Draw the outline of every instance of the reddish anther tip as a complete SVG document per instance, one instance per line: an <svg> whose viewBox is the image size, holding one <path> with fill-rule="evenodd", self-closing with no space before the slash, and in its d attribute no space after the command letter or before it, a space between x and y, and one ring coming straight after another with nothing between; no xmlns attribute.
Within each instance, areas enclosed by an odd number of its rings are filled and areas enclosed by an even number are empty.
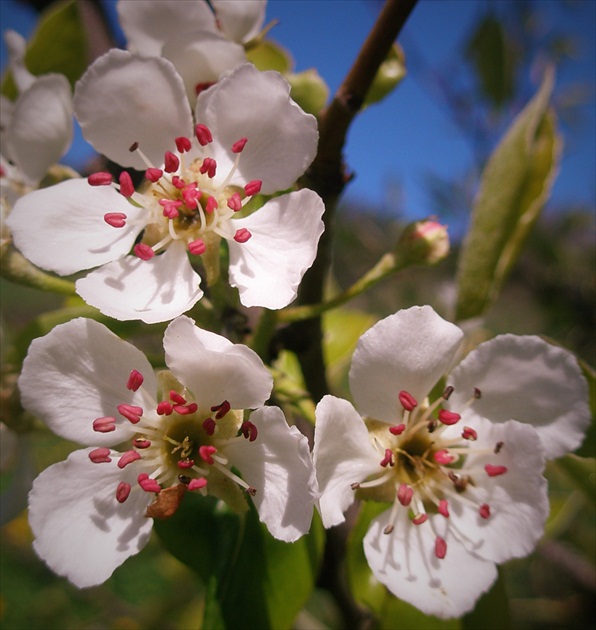
<svg viewBox="0 0 596 630"><path fill-rule="evenodd" d="M199 454L202 459L207 463L211 465L215 462L211 456L218 451L214 446L208 445L204 445L199 448Z"/></svg>
<svg viewBox="0 0 596 630"><path fill-rule="evenodd" d="M477 433L473 428L466 426L464 426L462 433L462 437L467 440L473 441L477 440Z"/></svg>
<svg viewBox="0 0 596 630"><path fill-rule="evenodd" d="M139 484L144 491L148 492L159 493L161 490L161 486L157 483L155 479L150 478L147 473L140 473L137 479Z"/></svg>
<svg viewBox="0 0 596 630"><path fill-rule="evenodd" d="M428 516L426 513L422 513L412 519L412 523L415 525L420 525L422 524L428 520Z"/></svg>
<svg viewBox="0 0 596 630"><path fill-rule="evenodd" d="M215 211L214 210L218 208L218 203L215 197L211 196L207 199L207 201L205 207L205 211L207 214L211 214Z"/></svg>
<svg viewBox="0 0 596 630"><path fill-rule="evenodd" d="M238 153L242 152L248 140L245 136L234 143L231 148L233 153Z"/></svg>
<svg viewBox="0 0 596 630"><path fill-rule="evenodd" d="M120 228L124 227L126 223L127 215L123 213L119 213L115 212L116 213L106 213L103 220L111 226L116 228Z"/></svg>
<svg viewBox="0 0 596 630"><path fill-rule="evenodd" d="M131 176L128 172L124 171L120 173L119 180L120 188L120 192L124 197L129 198L133 195L135 191Z"/></svg>
<svg viewBox="0 0 596 630"><path fill-rule="evenodd" d="M187 458L183 460L179 460L176 465L181 469L189 469L193 467L195 462L192 460L188 458Z"/></svg>
<svg viewBox="0 0 596 630"><path fill-rule="evenodd" d="M195 490L199 490L203 488L207 485L207 481L205 478L201 477L202 478L196 478L191 480L188 485L188 490L192 491Z"/></svg>
<svg viewBox="0 0 596 630"><path fill-rule="evenodd" d="M400 403L404 409L408 411L412 411L418 404L417 400L413 396L404 390L400 391L398 396Z"/></svg>
<svg viewBox="0 0 596 630"><path fill-rule="evenodd" d="M212 436L214 435L216 427L216 424L213 418L207 418L203 421L202 426L203 428L207 434L207 435Z"/></svg>
<svg viewBox="0 0 596 630"><path fill-rule="evenodd" d="M194 403L190 403L183 405L174 405L173 407L174 411L181 415L188 415L192 414L196 412L198 408L198 404Z"/></svg>
<svg viewBox="0 0 596 630"><path fill-rule="evenodd" d="M480 506L479 511L479 515L484 519L488 519L490 516L490 507L489 505L485 503Z"/></svg>
<svg viewBox="0 0 596 630"><path fill-rule="evenodd" d="M94 463L108 463L112 461L110 455L110 449L106 447L101 447L93 450L88 454L89 459Z"/></svg>
<svg viewBox="0 0 596 630"><path fill-rule="evenodd" d="M169 173L173 173L177 171L179 167L180 163L179 159L175 154L170 151L166 151L164 158L164 168L165 172Z"/></svg>
<svg viewBox="0 0 596 630"><path fill-rule="evenodd" d="M176 175L172 175L172 183L177 189L181 190L187 185L184 179Z"/></svg>
<svg viewBox="0 0 596 630"><path fill-rule="evenodd" d="M113 179L112 175L108 172L97 172L88 176L87 181L92 186L100 186L109 185L112 183Z"/></svg>
<svg viewBox="0 0 596 630"><path fill-rule="evenodd" d="M449 517L449 512L448 503L446 499L441 499L439 502L438 507L438 513L447 518Z"/></svg>
<svg viewBox="0 0 596 630"><path fill-rule="evenodd" d="M137 424L140 420L144 410L140 407L126 404L122 404L117 407L119 413L133 424Z"/></svg>
<svg viewBox="0 0 596 630"><path fill-rule="evenodd" d="M132 391L136 391L140 388L143 383L144 379L143 375L137 370L133 369L130 373L127 383L126 387Z"/></svg>
<svg viewBox="0 0 596 630"><path fill-rule="evenodd" d="M183 202L179 200L161 199L157 202L164 208L163 213L164 216L170 219L176 219L179 215L178 209L183 205Z"/></svg>
<svg viewBox="0 0 596 630"><path fill-rule="evenodd" d="M227 202L227 206L235 212L241 211L242 207L242 200L238 192L234 192L229 198Z"/></svg>
<svg viewBox="0 0 596 630"><path fill-rule="evenodd" d="M176 137L175 142L178 152L181 153L188 152L191 148L191 142L189 138L185 137Z"/></svg>
<svg viewBox="0 0 596 630"><path fill-rule="evenodd" d="M120 482L117 488L116 493L116 498L119 503L124 503L130 495L131 489L131 485L125 482Z"/></svg>
<svg viewBox="0 0 596 630"><path fill-rule="evenodd" d="M205 157L199 169L200 174L207 174L211 178L215 177L217 165L216 161L213 158Z"/></svg>
<svg viewBox="0 0 596 630"><path fill-rule="evenodd" d="M196 185L197 184L193 182L193 183L184 187L181 192L184 202L188 209L192 209L196 208L201 194Z"/></svg>
<svg viewBox="0 0 596 630"><path fill-rule="evenodd" d="M216 82L200 82L195 85L195 95L197 96L207 89L216 84L214 83Z"/></svg>
<svg viewBox="0 0 596 630"><path fill-rule="evenodd" d="M393 451L390 449L385 449L385 453L384 457L379 464L383 467L392 466L394 465L394 460Z"/></svg>
<svg viewBox="0 0 596 630"><path fill-rule="evenodd" d="M256 426L250 421L245 421L241 426L240 430L243 436L251 442L255 441L258 435L258 431Z"/></svg>
<svg viewBox="0 0 596 630"><path fill-rule="evenodd" d="M455 461L455 457L449 453L449 451L445 449L441 449L433 453L433 457L436 463L440 465L449 465Z"/></svg>
<svg viewBox="0 0 596 630"><path fill-rule="evenodd" d="M141 459L141 455L137 451L133 450L129 450L124 453L120 458L117 465L121 469L133 462L137 460Z"/></svg>
<svg viewBox="0 0 596 630"><path fill-rule="evenodd" d="M461 418L460 414L455 413L448 410L443 409L438 413L438 418L443 424L448 425L453 425L457 423Z"/></svg>
<svg viewBox="0 0 596 630"><path fill-rule="evenodd" d="M185 398L180 394L174 390L170 390L169 395L170 400L174 403L179 405L183 405L187 402Z"/></svg>
<svg viewBox="0 0 596 630"><path fill-rule="evenodd" d="M484 468L489 477L493 477L501 475L507 472L508 468L506 466L486 464Z"/></svg>
<svg viewBox="0 0 596 630"><path fill-rule="evenodd" d="M203 255L206 251L206 243L200 238L193 241L188 244L188 249L191 254L196 255Z"/></svg>
<svg viewBox="0 0 596 630"><path fill-rule="evenodd" d="M452 394L454 390L454 387L452 386L447 386L443 392L442 397L444 400L448 400Z"/></svg>
<svg viewBox="0 0 596 630"><path fill-rule="evenodd" d="M231 408L231 404L225 399L220 405L216 405L210 408L211 411L216 413L215 417L217 420L221 419L229 412Z"/></svg>
<svg viewBox="0 0 596 630"><path fill-rule="evenodd" d="M148 440L143 438L134 438L132 442L133 446L138 449L145 449L150 447L152 442Z"/></svg>
<svg viewBox="0 0 596 630"><path fill-rule="evenodd" d="M234 240L239 243L244 243L248 241L251 237L252 235L250 231L245 228L241 228L236 231L236 232L234 236Z"/></svg>
<svg viewBox="0 0 596 630"><path fill-rule="evenodd" d="M397 493L397 498L400 504L405 507L409 506L413 497L414 491L412 487L407 484L402 483L399 487Z"/></svg>
<svg viewBox="0 0 596 630"><path fill-rule="evenodd" d="M93 420L93 430L102 433L106 433L114 431L116 428L115 424L116 420L114 417L101 417Z"/></svg>
<svg viewBox="0 0 596 630"><path fill-rule="evenodd" d="M155 184L163 175L163 171L160 169L152 167L153 168L148 168L145 172L145 177L150 181Z"/></svg>
<svg viewBox="0 0 596 630"><path fill-rule="evenodd" d="M161 401L157 406L156 410L158 415L171 415L173 411L173 405L168 401Z"/></svg>
<svg viewBox="0 0 596 630"><path fill-rule="evenodd" d="M195 135L198 141L201 146L205 146L214 140L208 127L202 124L197 124L195 128Z"/></svg>
<svg viewBox="0 0 596 630"><path fill-rule="evenodd" d="M389 432L393 435L401 435L405 430L406 429L406 425L402 423L398 425L389 427Z"/></svg>
<svg viewBox="0 0 596 630"><path fill-rule="evenodd" d="M434 551L435 555L439 560L445 558L447 550L447 545L445 540L441 536L437 536L435 543L435 547Z"/></svg>
<svg viewBox="0 0 596 630"><path fill-rule="evenodd" d="M252 196L259 193L261 189L262 185L262 180L253 180L248 183L244 186L244 191L247 196Z"/></svg>
<svg viewBox="0 0 596 630"><path fill-rule="evenodd" d="M142 243L138 243L133 247L133 251L136 256L142 260L147 261L151 259L155 256L155 253L151 247L147 245Z"/></svg>

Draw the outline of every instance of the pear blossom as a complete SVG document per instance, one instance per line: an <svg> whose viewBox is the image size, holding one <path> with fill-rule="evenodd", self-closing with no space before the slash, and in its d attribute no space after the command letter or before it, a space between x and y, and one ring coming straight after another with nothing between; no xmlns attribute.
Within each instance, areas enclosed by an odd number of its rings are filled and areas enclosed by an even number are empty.
<svg viewBox="0 0 596 630"><path fill-rule="evenodd" d="M202 296L201 279L187 256L202 260L209 284L218 278L221 239L228 243L230 284L238 288L243 305L279 309L294 300L303 272L312 264L322 229L323 200L307 188L277 196L249 216L243 207L258 193L268 195L291 188L315 156L318 137L315 117L303 112L289 97L289 84L276 72L259 72L250 64L242 65L197 98L194 120L181 78L168 60L113 50L98 59L83 76L75 88L75 111L85 136L95 149L122 166L145 171L146 184L136 191L126 170L115 183L108 173L94 173L85 181L69 181L34 193L18 201L9 219L16 246L35 264L64 276L93 267L98 268L76 282L78 295L105 314L121 320L140 319L148 324L169 320L189 310Z"/></svg>
<svg viewBox="0 0 596 630"><path fill-rule="evenodd" d="M587 386L573 355L534 336L503 335L479 345L451 373L437 392L436 385L455 363L464 333L426 306L407 309L381 320L359 339L350 370L350 388L356 404L328 395L317 406L313 456L321 495L319 505L324 526L330 527L344 522L344 511L358 498L388 503L388 509L373 519L363 542L365 555L375 577L396 596L416 606L425 613L444 618L460 616L473 608L478 597L497 579L496 564L529 554L541 536L549 508L546 481L542 474L546 458L555 457L579 447L589 422Z"/></svg>
<svg viewBox="0 0 596 630"><path fill-rule="evenodd" d="M219 335L198 328L191 319L181 316L170 323L164 335L165 358L169 370L155 375L145 355L94 320L79 318L57 327L31 344L19 381L23 405L60 436L88 447L72 452L66 460L49 467L38 476L29 495L29 520L35 537L34 548L51 569L81 588L104 582L125 559L141 550L149 539L154 518L170 518L188 492L213 495L242 513L251 499L272 536L290 543L310 529L316 485L307 440L295 427L289 427L280 408L262 406L271 393L272 378L258 356L246 346L234 344Z"/></svg>

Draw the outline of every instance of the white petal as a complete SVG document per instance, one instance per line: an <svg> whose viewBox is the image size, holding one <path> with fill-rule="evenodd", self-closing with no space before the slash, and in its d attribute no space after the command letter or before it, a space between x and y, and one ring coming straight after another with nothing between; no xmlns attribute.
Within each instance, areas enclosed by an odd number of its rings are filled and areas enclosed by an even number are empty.
<svg viewBox="0 0 596 630"><path fill-rule="evenodd" d="M49 167L56 162L66 151L72 141L73 131L73 114L70 85L64 75L48 74L37 79L19 98L14 109L10 126L6 132L7 153L20 169L30 184L37 184L45 175Z"/></svg>
<svg viewBox="0 0 596 630"><path fill-rule="evenodd" d="M97 585L103 582L129 557L139 552L148 543L153 521L143 515L153 496L140 490L136 484L136 472L133 467L122 470L117 467L116 462L95 464L88 459L89 449L73 452L66 461L53 465L41 473L35 481L29 497L29 520L35 538L34 545L35 550L54 572L69 579L73 584L81 588ZM136 486L126 502L120 505L115 498L116 489L122 480Z"/></svg>
<svg viewBox="0 0 596 630"><path fill-rule="evenodd" d="M455 410L469 398L474 387L478 387L482 393L481 399L474 402L473 408L476 413L495 422L503 422L513 419L533 425L537 430L545 448L548 459L558 457L580 446L590 422L587 384L573 355L565 350L547 343L537 337L529 336L502 335L479 346L465 358L450 376L449 383L456 387L448 405Z"/></svg>
<svg viewBox="0 0 596 630"><path fill-rule="evenodd" d="M319 196L311 190L305 189L269 200L264 206L245 219L234 220L233 224L236 229L245 228L251 232L251 238L243 244L229 240L230 261L229 272L231 285L239 289L241 302L245 306L261 306L272 309L283 308L295 299L302 276L311 265L316 255L318 242L324 228L322 217L324 205Z"/></svg>
<svg viewBox="0 0 596 630"><path fill-rule="evenodd" d="M236 157L231 150L232 145L245 136L248 141L241 155L237 173L231 180L232 184L241 186L252 180L262 180L262 194L269 194L287 189L304 173L316 154L318 135L316 119L302 110L289 96L290 87L286 80L278 73L270 71L260 72L250 64L244 64L222 79L213 87L198 96L196 108L196 121L208 126L213 133L214 143L208 146L217 162L217 178L222 179L228 174Z"/></svg>
<svg viewBox="0 0 596 630"><path fill-rule="evenodd" d="M104 314L122 321L131 320L140 320L148 324L170 320L188 310L202 297L203 293L199 286L201 279L191 266L183 243L175 242L164 253L146 261L133 256L128 256L99 268L76 282L76 291L87 303L97 308Z"/></svg>
<svg viewBox="0 0 596 630"><path fill-rule="evenodd" d="M174 40L191 29L205 29L215 32L217 29L214 15L204 0L193 0L184 2L167 0L118 0L117 9L120 23L128 41L129 48L134 51L153 56L160 56L164 43Z"/></svg>
<svg viewBox="0 0 596 630"><path fill-rule="evenodd" d="M220 28L228 38L238 42L248 42L259 34L264 23L266 7L266 0L213 0L212 4L214 8Z"/></svg>
<svg viewBox="0 0 596 630"><path fill-rule="evenodd" d="M175 138L181 136L191 137L193 130L191 112L183 82L170 62L161 58L146 58L123 51L112 49L93 63L76 85L74 99L75 112L85 137L96 150L122 166L145 170L147 166L137 153L130 152L131 144L138 143L140 149L156 167L163 163L165 150L175 150Z"/></svg>
<svg viewBox="0 0 596 630"><path fill-rule="evenodd" d="M35 81L36 77L28 71L25 65L26 41L24 37L15 31L11 30L4 31L4 38L9 54L9 62L12 75L18 90L21 93L28 89Z"/></svg>
<svg viewBox="0 0 596 630"><path fill-rule="evenodd" d="M271 375L255 352L246 346L233 343L221 336L195 326L193 321L187 317L179 317L168 326L164 336L164 347L167 365L179 381L193 393L197 403L206 408L220 404L226 399L234 409L246 409L261 406L269 398L273 383Z"/></svg>
<svg viewBox="0 0 596 630"><path fill-rule="evenodd" d="M450 367L463 336L462 331L456 326L444 320L429 305L402 310L378 322L361 337L354 354L350 374L350 387L357 409L363 414L389 422L401 417L402 409L398 400L399 391L405 390L421 403L439 379Z"/></svg>
<svg viewBox="0 0 596 630"><path fill-rule="evenodd" d="M441 560L434 556L435 536L428 522L416 527L409 520L406 509L401 509L392 534L384 534L383 530L389 522L390 509L373 520L363 542L366 558L376 578L388 587L395 596L413 605L426 614L444 618L459 617L472 609L478 597L490 587L498 575L494 563L480 559L471 554L456 540L448 540L446 556Z"/></svg>
<svg viewBox="0 0 596 630"><path fill-rule="evenodd" d="M84 179L72 179L50 187L34 191L22 197L17 201L6 222L12 232L15 245L27 258L40 267L65 275L112 261L129 251L139 233L143 228L142 218L146 211L131 204L111 187L92 187ZM109 212L121 212L128 216L127 224L122 228L115 228L104 222L104 215Z"/></svg>
<svg viewBox="0 0 596 630"><path fill-rule="evenodd" d="M126 439L134 432L132 425L118 415L117 406L124 403L143 407L148 401L142 391L132 392L126 386L131 370L136 369L145 377L143 388L151 396L156 397L157 385L152 368L143 353L94 320L79 318L57 326L45 336L32 341L19 380L19 387L24 407L44 422L58 435L85 445L114 445ZM108 433L98 433L93 430L92 423L97 417L114 416L120 420L115 431Z"/></svg>
<svg viewBox="0 0 596 630"><path fill-rule="evenodd" d="M264 523L275 538L289 542L295 541L309 530L316 496L316 483L307 440L295 427L289 427L281 410L276 407L262 407L251 414L250 420L257 428L258 434L254 443L243 439L226 447L225 454L233 465L239 470L243 478L248 484L256 489L256 495L252 499L259 513L260 520Z"/></svg>
<svg viewBox="0 0 596 630"><path fill-rule="evenodd" d="M246 55L243 47L208 31L192 31L170 40L163 48L162 56L171 61L182 78L185 85L188 99L193 107L196 101L196 85L215 83L221 75L241 64L246 62Z"/></svg>
<svg viewBox="0 0 596 630"><path fill-rule="evenodd" d="M350 484L364 481L367 477L379 471L379 464L381 457L371 444L368 431L362 419L349 402L332 396L325 396L318 404L316 410L316 423L314 441L313 458L320 492L319 507L323 523L326 528L342 523L345 519L343 514L354 501L354 492Z"/></svg>
<svg viewBox="0 0 596 630"><path fill-rule="evenodd" d="M477 430L479 439L472 444L472 452L479 451L468 458L461 470L461 474L469 474L473 481L462 494L455 494L449 500L450 522L464 545L482 558L500 563L515 557L522 557L531 553L542 535L549 510L546 479L542 475L545 463L544 453L538 435L532 427L511 420L501 425L492 425L489 421L479 418L472 420L466 417L465 422ZM486 464L505 466L508 472L490 478L483 469ZM478 508L483 504L490 505L490 518L484 519L479 516ZM500 452L494 455L493 450L497 442L503 442Z"/></svg>

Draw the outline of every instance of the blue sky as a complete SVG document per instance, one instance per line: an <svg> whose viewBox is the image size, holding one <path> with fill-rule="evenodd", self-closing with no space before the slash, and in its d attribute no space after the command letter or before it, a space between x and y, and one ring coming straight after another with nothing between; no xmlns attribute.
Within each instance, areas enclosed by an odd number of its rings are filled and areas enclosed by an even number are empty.
<svg viewBox="0 0 596 630"><path fill-rule="evenodd" d="M413 68L399 88L380 104L370 107L359 116L351 128L345 152L346 162L356 176L345 193L345 199L372 206L387 214L396 215L401 211L408 220L425 216L433 209L425 178L430 172L449 179L461 177L474 165L474 155L468 140L452 121L445 109L428 91ZM334 92L349 68L374 21L380 5L376 0L269 0L266 20L278 19L279 23L271 33L271 37L292 52L297 72L315 66ZM580 110L583 123L578 127L563 125L565 151L560 173L554 188L551 206L569 202L594 205L596 194L594 178L596 167L596 126L594 106L596 3L591 0L579 0L562 7L559 1L542 0L538 3L545 25L563 26L577 37L578 52L573 62L567 62L557 79L556 98L563 98L570 85L581 82L590 86L589 99ZM488 3L474 0L421 0L410 17L401 37L407 56L409 48L429 66L440 72L447 69L447 61L454 59L479 15L486 10ZM0 15L3 29L14 28L27 36L32 28L31 13L13 0L0 0ZM2 65L7 59L2 48Z"/></svg>

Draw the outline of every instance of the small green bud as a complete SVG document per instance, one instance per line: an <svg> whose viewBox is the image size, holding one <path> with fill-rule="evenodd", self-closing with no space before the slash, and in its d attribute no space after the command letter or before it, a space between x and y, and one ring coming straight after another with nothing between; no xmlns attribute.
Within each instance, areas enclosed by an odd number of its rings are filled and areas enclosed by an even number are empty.
<svg viewBox="0 0 596 630"><path fill-rule="evenodd" d="M325 82L315 69L310 69L299 73L291 73L285 76L291 86L291 95L292 99L301 106L303 110L314 115L318 115L325 106L329 98L329 88Z"/></svg>
<svg viewBox="0 0 596 630"><path fill-rule="evenodd" d="M444 259L449 252L450 248L447 226L442 225L432 218L414 222L408 225L403 232L396 246L396 254L401 260L410 264L425 264L430 265L435 264Z"/></svg>

